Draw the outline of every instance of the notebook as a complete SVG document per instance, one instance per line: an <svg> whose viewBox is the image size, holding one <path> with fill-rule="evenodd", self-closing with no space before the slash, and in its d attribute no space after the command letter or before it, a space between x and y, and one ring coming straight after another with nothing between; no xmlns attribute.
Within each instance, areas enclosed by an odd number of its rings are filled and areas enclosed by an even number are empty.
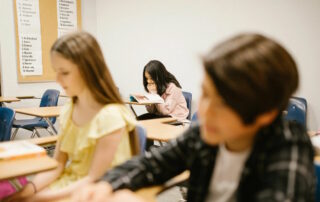
<svg viewBox="0 0 320 202"><path fill-rule="evenodd" d="M27 141L10 141L12 142L8 142L0 143L0 160L7 160L23 158L28 158L41 156L45 156L47 151L43 148L37 145L31 143Z"/></svg>
<svg viewBox="0 0 320 202"><path fill-rule="evenodd" d="M132 101L140 103L150 103L159 104L164 103L163 97L162 99L158 94L144 93L146 94L131 94L130 97L130 101Z"/></svg>

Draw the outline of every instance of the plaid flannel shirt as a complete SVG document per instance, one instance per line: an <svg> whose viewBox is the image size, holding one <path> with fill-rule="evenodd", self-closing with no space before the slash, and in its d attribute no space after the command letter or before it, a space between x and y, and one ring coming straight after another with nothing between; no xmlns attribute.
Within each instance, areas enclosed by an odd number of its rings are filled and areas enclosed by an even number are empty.
<svg viewBox="0 0 320 202"><path fill-rule="evenodd" d="M262 201L300 201L314 201L315 193L315 181L313 160L314 154L310 140L303 127L296 123L285 121L279 117L270 125L260 130L257 134L250 154L245 164L236 194L236 198L238 202ZM174 176L186 170L190 170L190 176L188 182L188 188L187 201L198 202L204 202L208 193L211 178L214 168L218 146L210 146L203 142L200 136L199 126L193 126L181 136L176 139L169 142L166 146L155 149L152 149L143 156L137 157L109 171L103 178L111 184L114 190L125 188L136 190L140 188L153 185L162 184Z"/></svg>

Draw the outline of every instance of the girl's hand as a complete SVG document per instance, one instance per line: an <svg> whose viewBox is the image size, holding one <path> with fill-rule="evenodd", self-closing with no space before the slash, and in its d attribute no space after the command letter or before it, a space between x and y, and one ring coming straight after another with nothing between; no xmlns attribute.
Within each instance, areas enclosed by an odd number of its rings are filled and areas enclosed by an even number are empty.
<svg viewBox="0 0 320 202"><path fill-rule="evenodd" d="M111 185L105 182L101 182L94 184L92 183L83 187L80 191L74 192L73 196L72 197L72 202L100 202L105 201L105 199L109 198L112 193L112 189Z"/></svg>
<svg viewBox="0 0 320 202"><path fill-rule="evenodd" d="M157 93L157 89L155 84L149 84L148 83L147 88L150 93L156 94Z"/></svg>

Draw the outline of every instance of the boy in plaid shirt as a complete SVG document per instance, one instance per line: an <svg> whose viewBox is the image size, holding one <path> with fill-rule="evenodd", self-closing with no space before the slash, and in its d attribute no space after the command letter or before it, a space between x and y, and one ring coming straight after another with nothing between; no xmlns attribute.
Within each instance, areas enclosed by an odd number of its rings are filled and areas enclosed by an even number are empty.
<svg viewBox="0 0 320 202"><path fill-rule="evenodd" d="M298 123L285 121L282 116L282 111L286 109L289 99L298 87L298 73L296 65L292 57L283 47L273 40L258 34L241 34L220 44L203 57L203 62L205 73L202 85L202 93L198 109L199 125L193 126L181 136L161 148L153 149L144 156L137 157L109 171L104 177L103 182L85 187L81 193L74 197L74 201L98 201L106 198L112 201L143 201L130 192L112 190L127 189L136 190L140 188L153 185L162 184L174 176L186 170L190 170L188 185L187 201L202 202L215 202L236 201L240 202L261 201L314 201L314 180L313 149L304 127Z"/></svg>

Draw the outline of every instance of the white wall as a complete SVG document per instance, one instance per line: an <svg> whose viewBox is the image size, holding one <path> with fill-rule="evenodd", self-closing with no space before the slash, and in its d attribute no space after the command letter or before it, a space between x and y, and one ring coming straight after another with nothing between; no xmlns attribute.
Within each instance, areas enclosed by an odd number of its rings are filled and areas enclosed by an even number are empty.
<svg viewBox="0 0 320 202"><path fill-rule="evenodd" d="M197 1L187 0L163 0L159 1L141 0L132 1L116 0L97 0L97 36L100 42L110 69L122 93L127 96L130 92L142 91L142 68L151 59L158 59L164 62L167 68L178 78L184 89L193 93L196 105L200 91L200 84L202 73L199 57L220 40L243 31L255 31L266 34L277 39L293 54L299 66L301 84L297 95L304 97L308 100L309 108L308 114L309 128L314 130L319 128L320 112L320 93L317 86L319 86L320 66L319 56L320 50L320 0L240 0L201 0Z"/></svg>
<svg viewBox="0 0 320 202"><path fill-rule="evenodd" d="M2 95L7 96L30 95L41 96L45 90L50 88L57 89L61 90L60 86L55 82L30 83L26 84L19 84L17 80L17 67L15 33L14 23L13 0L0 0L0 45L0 54L1 79L2 87ZM82 0L82 19L83 29L86 30L96 36L96 0ZM48 53L42 53L45 54L50 54Z"/></svg>

